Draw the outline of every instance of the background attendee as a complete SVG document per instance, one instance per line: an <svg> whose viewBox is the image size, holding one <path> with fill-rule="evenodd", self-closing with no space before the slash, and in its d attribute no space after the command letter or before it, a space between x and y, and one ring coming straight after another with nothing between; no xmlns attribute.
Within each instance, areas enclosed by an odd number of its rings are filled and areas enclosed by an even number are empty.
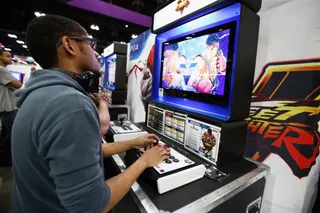
<svg viewBox="0 0 320 213"><path fill-rule="evenodd" d="M122 199L142 172L148 167L155 166L167 158L167 151L158 147L153 147L143 154L141 158L119 175L106 181L104 179L104 171L103 158L134 148L141 148L152 145L158 138L154 135L146 135L134 140L114 143L102 144L98 109L88 94L74 78L78 75L89 70L96 73L100 73L100 65L97 59L98 54L94 50L96 42L81 25L74 21L60 16L48 15L34 19L29 25L26 34L26 44L31 55L44 70L34 71L25 89L19 91L17 104L20 108L13 127L13 166L14 174L13 213L30 212L34 213L47 212L108 212ZM101 97L100 102L106 100Z"/></svg>
<svg viewBox="0 0 320 213"><path fill-rule="evenodd" d="M13 92L17 89L19 89L22 85L10 72L6 67L8 65L12 63L11 54L10 52L4 50L0 50L0 117L1 123L0 146L0 166L5 167L11 166L12 163L11 158L11 134L13 122L15 118L17 111L17 107L15 106L16 102L16 98Z"/></svg>

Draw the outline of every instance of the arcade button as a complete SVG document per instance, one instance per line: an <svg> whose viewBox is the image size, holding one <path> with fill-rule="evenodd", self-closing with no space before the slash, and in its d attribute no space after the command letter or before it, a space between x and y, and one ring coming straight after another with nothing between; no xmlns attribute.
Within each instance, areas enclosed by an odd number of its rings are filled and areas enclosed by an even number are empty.
<svg viewBox="0 0 320 213"><path fill-rule="evenodd" d="M169 148L173 147L172 146L168 144L165 144L164 147Z"/></svg>
<svg viewBox="0 0 320 213"><path fill-rule="evenodd" d="M166 160L165 163L170 164L173 162L170 160Z"/></svg>
<svg viewBox="0 0 320 213"><path fill-rule="evenodd" d="M173 159L173 162L178 163L180 161L177 159Z"/></svg>
<svg viewBox="0 0 320 213"><path fill-rule="evenodd" d="M126 126L128 130L132 130L133 129L129 126Z"/></svg>
<svg viewBox="0 0 320 213"><path fill-rule="evenodd" d="M175 159L175 157L171 155L170 154L169 159Z"/></svg>

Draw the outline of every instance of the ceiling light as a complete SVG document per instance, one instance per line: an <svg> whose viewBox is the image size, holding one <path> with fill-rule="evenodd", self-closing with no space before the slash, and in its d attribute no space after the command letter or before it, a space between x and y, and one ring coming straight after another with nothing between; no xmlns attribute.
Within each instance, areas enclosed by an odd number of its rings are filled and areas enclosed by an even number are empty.
<svg viewBox="0 0 320 213"><path fill-rule="evenodd" d="M8 37L13 38L17 38L17 36L13 34L8 34Z"/></svg>
<svg viewBox="0 0 320 213"><path fill-rule="evenodd" d="M98 31L99 29L100 28L96 25L91 25L91 29L96 30Z"/></svg>
<svg viewBox="0 0 320 213"><path fill-rule="evenodd" d="M132 37L134 39L138 37L136 34L133 34Z"/></svg>
<svg viewBox="0 0 320 213"><path fill-rule="evenodd" d="M126 28L128 28L128 25L125 25Z"/></svg>
<svg viewBox="0 0 320 213"><path fill-rule="evenodd" d="M9 48L3 48L7 51L11 51L11 49Z"/></svg>
<svg viewBox="0 0 320 213"><path fill-rule="evenodd" d="M46 14L45 13L35 12L35 14L34 12L35 16L40 17L41 16L45 16Z"/></svg>
<svg viewBox="0 0 320 213"><path fill-rule="evenodd" d="M27 46L26 45L22 45L22 47L27 49Z"/></svg>
<svg viewBox="0 0 320 213"><path fill-rule="evenodd" d="M24 44L24 42L20 40L15 41L20 44Z"/></svg>

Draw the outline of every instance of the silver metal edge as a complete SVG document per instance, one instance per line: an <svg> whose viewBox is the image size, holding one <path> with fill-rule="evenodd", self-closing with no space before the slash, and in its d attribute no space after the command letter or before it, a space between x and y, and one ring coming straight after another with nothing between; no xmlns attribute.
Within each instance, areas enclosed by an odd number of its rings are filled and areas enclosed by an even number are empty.
<svg viewBox="0 0 320 213"><path fill-rule="evenodd" d="M129 106L127 105L111 105L113 104L109 105L109 108L121 108L119 107L123 108L121 107L125 108L129 108Z"/></svg>
<svg viewBox="0 0 320 213"><path fill-rule="evenodd" d="M267 171L269 174L271 167L267 165L257 161L256 161L251 158L245 157L243 158L255 164L260 167L264 167Z"/></svg>
<svg viewBox="0 0 320 213"><path fill-rule="evenodd" d="M200 213L204 213L208 212L212 210L221 204L233 197L240 192L253 184L264 177L268 174L269 170L268 166L264 165L258 165L259 167L243 176L224 186L205 196L179 209L173 212L176 213L194 213L192 212Z"/></svg>
<svg viewBox="0 0 320 213"><path fill-rule="evenodd" d="M134 199L140 210L142 212L150 213L150 212L154 213L158 213L159 211L155 205L141 187L137 182L134 182L134 183L131 188L132 191L136 197L136 199ZM115 162L122 173L127 168L123 162L119 155L113 155L112 157Z"/></svg>

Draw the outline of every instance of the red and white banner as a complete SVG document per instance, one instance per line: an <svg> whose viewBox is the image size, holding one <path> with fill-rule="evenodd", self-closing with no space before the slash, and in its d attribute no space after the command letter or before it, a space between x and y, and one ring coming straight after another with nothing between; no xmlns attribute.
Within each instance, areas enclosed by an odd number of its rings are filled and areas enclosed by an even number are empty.
<svg viewBox="0 0 320 213"><path fill-rule="evenodd" d="M130 120L136 123L144 122L146 115L146 109L147 103L151 101L152 83L152 77L154 58L154 49L155 39L156 35L151 33L151 30L148 30L140 35L136 38L130 41L130 50L129 52L127 73L128 79L127 104L130 106L131 116Z"/></svg>
<svg viewBox="0 0 320 213"><path fill-rule="evenodd" d="M245 155L271 166L271 172L265 193L262 213L311 213L318 187L317 185L320 169L319 145L320 141L320 38L319 0L263 0L263 7L259 14L261 19L258 54L256 68L255 79L250 117L248 121L248 134Z"/></svg>

